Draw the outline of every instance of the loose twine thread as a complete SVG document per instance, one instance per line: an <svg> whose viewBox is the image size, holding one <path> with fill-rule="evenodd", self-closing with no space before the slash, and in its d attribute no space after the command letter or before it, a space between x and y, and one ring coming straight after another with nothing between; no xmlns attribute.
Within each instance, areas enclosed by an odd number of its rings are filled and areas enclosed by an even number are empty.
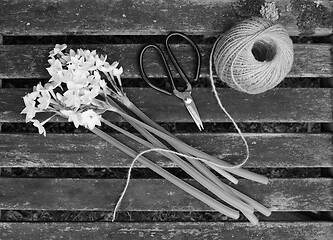
<svg viewBox="0 0 333 240"><path fill-rule="evenodd" d="M249 148L247 143L245 139L241 133L240 133L245 143L247 149L247 153L246 157L240 164L233 166L225 166L214 163L206 159L195 157L170 150L169 149L157 148L148 149L141 152L134 158L130 166L127 176L126 183L122 192L117 202L113 212L111 221L113 222L116 218L116 214L129 185L132 170L136 161L143 155L147 153L155 151L156 152L162 152L171 153L177 155L181 157L184 157L188 159L193 159L214 165L224 169L230 169L239 168L243 166L247 161L249 157Z"/></svg>
<svg viewBox="0 0 333 240"><path fill-rule="evenodd" d="M236 90L250 94L255 94L262 93L275 87L283 80L290 71L293 61L293 45L291 40L282 26L274 23L266 19L258 18L251 18L238 24L216 40L210 53L209 66L209 76L213 92L219 106L232 122L245 145L246 151L246 157L240 164L228 167L223 165L219 165L211 162L206 159L195 157L166 149L158 148L153 148L140 152L133 160L129 169L125 186L118 200L113 212L112 222L115 220L117 211L126 192L129 185L132 170L136 161L143 155L150 152L166 152L190 159L194 159L206 163L212 164L224 169L232 169L242 167L248 160L250 155L248 143L240 129L235 121L222 104L215 86L213 75L213 62L218 77L229 86Z"/></svg>

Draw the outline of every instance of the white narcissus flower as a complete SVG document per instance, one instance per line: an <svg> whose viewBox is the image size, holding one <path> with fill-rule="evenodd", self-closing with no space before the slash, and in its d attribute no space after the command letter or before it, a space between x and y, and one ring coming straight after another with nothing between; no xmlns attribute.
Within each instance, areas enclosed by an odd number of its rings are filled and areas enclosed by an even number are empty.
<svg viewBox="0 0 333 240"><path fill-rule="evenodd" d="M73 75L73 78L66 82L68 87L69 87L68 84L69 82L72 86L76 84L81 85L83 86L81 87L86 87L91 81L93 78L93 77L88 71L78 70L74 70L72 71Z"/></svg>
<svg viewBox="0 0 333 240"><path fill-rule="evenodd" d="M70 61L68 63L68 69L79 70L83 71L88 72L89 70L95 63L94 61L95 61L93 57L92 60L93 61L86 61L84 57L78 57L80 58L75 57L71 57Z"/></svg>
<svg viewBox="0 0 333 240"><path fill-rule="evenodd" d="M64 115L66 117L67 117L69 122L73 122L75 127L78 128L80 124L80 119L79 121L78 113L74 111L70 110L60 110L60 113Z"/></svg>
<svg viewBox="0 0 333 240"><path fill-rule="evenodd" d="M115 62L111 65L107 62L106 62L97 69L103 72L111 72L115 66L114 66L116 62Z"/></svg>
<svg viewBox="0 0 333 240"><path fill-rule="evenodd" d="M57 75L61 78L61 82L66 83L72 81L73 81L74 75L72 70L64 70L59 74Z"/></svg>
<svg viewBox="0 0 333 240"><path fill-rule="evenodd" d="M107 56L105 56L101 55L100 58L97 54L95 57L95 65L89 70L95 70L99 69L100 71L100 69L106 62Z"/></svg>
<svg viewBox="0 0 333 240"><path fill-rule="evenodd" d="M65 98L65 100L63 101L66 106L69 107L79 108L81 104L81 101L79 96L78 93L79 90L67 90L63 95Z"/></svg>
<svg viewBox="0 0 333 240"><path fill-rule="evenodd" d="M33 119L30 121L32 121L34 126L38 128L39 134L44 134L42 135L46 136L46 132L44 127L43 126L38 120Z"/></svg>
<svg viewBox="0 0 333 240"><path fill-rule="evenodd" d="M53 76L62 72L63 70L62 64L61 64L60 60L56 59L49 68L46 68L46 69L49 73L52 77Z"/></svg>
<svg viewBox="0 0 333 240"><path fill-rule="evenodd" d="M89 50L83 50L80 55L84 57L86 61L90 62L91 61L95 62L94 61L95 57L97 54L96 50L91 51Z"/></svg>
<svg viewBox="0 0 333 240"><path fill-rule="evenodd" d="M119 68L114 68L113 71L113 75L119 78L120 76L123 72L123 68L121 67Z"/></svg>
<svg viewBox="0 0 333 240"><path fill-rule="evenodd" d="M100 88L104 90L108 89L107 88L107 85L105 81L104 80L100 80L99 83Z"/></svg>
<svg viewBox="0 0 333 240"><path fill-rule="evenodd" d="M88 105L92 103L92 100L98 96L100 92L100 86L96 84L90 90L84 89L83 88L80 92L80 95L81 103L85 105Z"/></svg>
<svg viewBox="0 0 333 240"><path fill-rule="evenodd" d="M64 98L62 94L58 93L56 93L56 99L61 102L62 102Z"/></svg>
<svg viewBox="0 0 333 240"><path fill-rule="evenodd" d="M101 120L100 122L101 116L99 115L91 109L90 109L86 111L81 113L80 116L80 124L87 128L89 128L91 131L97 124L97 126L101 126Z"/></svg>
<svg viewBox="0 0 333 240"><path fill-rule="evenodd" d="M58 54L63 55L65 55L61 52L68 47L67 46L66 44L56 44L54 49L53 50L49 52L49 55L51 58Z"/></svg>
<svg viewBox="0 0 333 240"><path fill-rule="evenodd" d="M86 88L88 86L89 82L88 78L81 78L82 82L81 83L79 82L70 81L66 82L67 87L69 90L76 91Z"/></svg>
<svg viewBox="0 0 333 240"><path fill-rule="evenodd" d="M28 122L35 117L36 113L40 111L35 107L36 103L35 101L39 94L38 92L32 92L23 97L24 103L25 103L25 107L22 111L21 114L26 114L26 122Z"/></svg>
<svg viewBox="0 0 333 240"><path fill-rule="evenodd" d="M121 79L120 75L123 73L123 69L121 66L118 70L118 68L114 68L112 73L117 79L120 86L122 86Z"/></svg>
<svg viewBox="0 0 333 240"><path fill-rule="evenodd" d="M52 76L49 81L49 85L50 83L53 89L59 86L62 82L63 81L60 75L58 74L56 74Z"/></svg>
<svg viewBox="0 0 333 240"><path fill-rule="evenodd" d="M50 65L54 64L54 63L56 59L52 56L49 60L48 58L48 62Z"/></svg>
<svg viewBox="0 0 333 240"><path fill-rule="evenodd" d="M35 119L36 113L43 112L52 112L68 119L69 122L73 122L76 128L81 125L90 129L101 125L101 114L110 109L110 105L107 100L110 97L122 96L123 91L121 85L120 76L123 72L123 68L117 68L120 62L106 63L107 55L99 55L94 51L79 49L75 51L71 49L66 53L61 52L68 46L65 44L57 44L50 53L48 61L50 65L47 70L51 77L44 86L40 83L34 87L33 92L24 96L25 107L21 113L26 114L26 122L32 121L41 134L45 134L44 124L50 120L54 115L41 123ZM106 80L113 86L108 88ZM118 79L117 84L114 77Z"/></svg>
<svg viewBox="0 0 333 240"><path fill-rule="evenodd" d="M49 92L49 90L44 87L43 87L41 83L39 83L34 87L33 88L34 92L40 93L39 94L37 97L37 101L40 103L37 106L38 110L42 111L48 108L51 100L51 96ZM47 85L48 87L50 86L48 85Z"/></svg>
<svg viewBox="0 0 333 240"><path fill-rule="evenodd" d="M38 98L38 102L39 102L38 106L37 106L39 110L44 110L48 108L51 100L51 96L47 90L42 90L44 91L40 91L41 95L42 96Z"/></svg>

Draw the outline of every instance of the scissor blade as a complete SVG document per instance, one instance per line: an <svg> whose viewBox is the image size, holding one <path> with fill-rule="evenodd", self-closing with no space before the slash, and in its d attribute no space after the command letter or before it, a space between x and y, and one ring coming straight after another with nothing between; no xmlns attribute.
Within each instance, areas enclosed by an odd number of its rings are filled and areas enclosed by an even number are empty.
<svg viewBox="0 0 333 240"><path fill-rule="evenodd" d="M200 117L196 107L194 103L193 99L190 100L193 100L189 103L186 103L186 101L184 101L185 103L185 105L192 118L196 124L200 131L204 129L203 126L202 121Z"/></svg>

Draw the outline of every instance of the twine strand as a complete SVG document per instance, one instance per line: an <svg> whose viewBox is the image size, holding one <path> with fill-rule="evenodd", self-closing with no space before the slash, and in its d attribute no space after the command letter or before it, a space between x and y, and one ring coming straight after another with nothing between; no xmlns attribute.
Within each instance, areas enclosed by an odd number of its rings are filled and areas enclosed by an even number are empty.
<svg viewBox="0 0 333 240"><path fill-rule="evenodd" d="M216 41L213 46L212 50L210 54L209 65L209 75L210 81L212 88L212 90L219 106L227 116L232 122L237 131L245 145L246 149L246 156L243 162L239 165L242 165L238 167L240 167L246 163L248 161L250 154L249 150L249 146L242 132L233 118L228 112L223 105L218 95L214 81L213 76L213 65L212 61L216 46L217 45L219 41Z"/></svg>

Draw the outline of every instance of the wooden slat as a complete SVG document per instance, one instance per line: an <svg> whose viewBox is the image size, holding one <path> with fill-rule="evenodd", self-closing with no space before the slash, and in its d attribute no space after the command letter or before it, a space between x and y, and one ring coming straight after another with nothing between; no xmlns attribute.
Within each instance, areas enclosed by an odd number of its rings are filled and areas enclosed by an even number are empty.
<svg viewBox="0 0 333 240"><path fill-rule="evenodd" d="M0 47L0 78L50 78L45 68L48 66L47 60L49 52L55 46L47 45L4 45ZM333 77L332 60L330 50L332 46L327 44L295 44L294 47L295 54L293 67L288 77ZM98 53L108 55L108 61L119 61L124 69L123 78L141 78L139 71L138 60L139 51L143 48L143 45L124 44L122 45L110 45L74 45L67 47L74 49L80 48L93 50L96 49ZM173 45L172 48L175 52L176 56L182 56L181 62L185 72L189 75L193 75L194 69L193 67L196 61L195 57L190 46L182 45ZM162 62L157 55L147 53L145 67L150 76L155 77L165 77L165 71L161 68L155 65ZM210 44L199 45L201 51L203 64L201 73L201 77L207 78L209 73L208 69L209 57L212 45Z"/></svg>
<svg viewBox="0 0 333 240"><path fill-rule="evenodd" d="M126 179L66 179L2 178L0 181L0 209L51 210L99 210L112 211L124 187ZM241 180L235 187L245 194L257 200L274 211L331 211L333 206L332 185L332 179L314 179L308 178L306 179L271 179L268 185L256 183L245 180ZM121 211L160 211L164 210L175 211L197 211L212 210L208 206L194 198L166 180L158 179L131 179L128 189L120 207ZM194 181L189 180L189 184L198 185Z"/></svg>
<svg viewBox="0 0 333 240"><path fill-rule="evenodd" d="M332 104L333 89L275 89L259 95L251 95L243 93L227 88L218 90L220 96L225 107L235 120L241 122L333 122ZM125 91L133 103L148 115L153 120L159 122L192 122L192 119L188 113L181 100L173 96L171 97L156 91L150 88L126 88ZM25 122L25 116L20 114L24 107L22 97L29 91L25 89L0 89L0 122ZM192 94L203 122L221 122L230 121L218 106L210 88L197 88L193 90ZM119 117L112 113L106 113L104 117L112 121L122 121ZM163 110L160 109L163 105Z"/></svg>
<svg viewBox="0 0 333 240"><path fill-rule="evenodd" d="M166 0L158 1L141 1L137 0L117 1L100 0L93 4L88 0L78 0L74 1L62 0L54 2L40 0L28 1L21 0L13 1L1 1L0 7L1 11L0 18L0 33L7 35L38 35L71 34L117 34L121 35L126 34L130 35L141 34L159 34L171 31L182 31L200 34L220 33L241 20L247 18L260 15L260 11L263 1L247 1L227 0L221 1L209 0L174 1L172 3ZM276 4L280 14L279 22L286 26L287 31L292 35L305 34L326 35L332 33L332 1L324 0L317 6L313 1L304 1L278 0ZM309 20L316 20L315 23Z"/></svg>
<svg viewBox="0 0 333 240"><path fill-rule="evenodd" d="M0 223L0 227L2 235L2 240L13 240L58 239L83 240L106 240L110 239L125 240L135 240L139 239L152 240L160 240L164 239L175 240L183 239L204 240L228 240L232 239L243 240L259 240L263 239L268 240L279 240L283 239L294 240L327 240L333 238L332 228L333 222L262 222L257 226L253 226L248 223L222 222L202 222L198 223L180 222L165 222L163 223Z"/></svg>
<svg viewBox="0 0 333 240"><path fill-rule="evenodd" d="M101 139L93 134L48 134L46 138L38 134L0 134L0 167L93 167L129 167L133 159L129 157ZM333 153L332 138L332 134L244 134L250 145L250 158L245 167L282 167L286 168L291 167L333 167ZM210 154L224 159L234 164L238 160L244 155L244 148L238 134L177 134L176 136L185 142L197 148ZM157 154L149 155L152 160L161 166L166 167L176 167L171 161ZM123 136L117 135L112 135L139 152L144 149ZM233 155L233 160L227 157ZM143 167L138 162L137 167Z"/></svg>

